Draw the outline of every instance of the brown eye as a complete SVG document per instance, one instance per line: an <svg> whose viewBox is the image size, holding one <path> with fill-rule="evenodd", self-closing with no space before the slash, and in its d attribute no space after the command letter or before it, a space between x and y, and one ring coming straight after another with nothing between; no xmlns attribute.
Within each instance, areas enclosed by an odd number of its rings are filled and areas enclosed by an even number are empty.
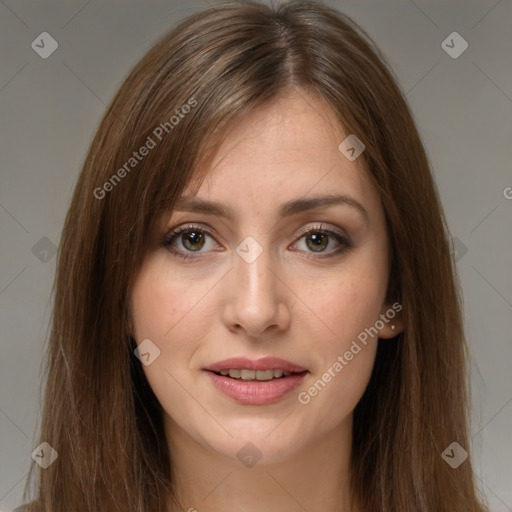
<svg viewBox="0 0 512 512"><path fill-rule="evenodd" d="M319 227L308 228L301 230L299 240L294 244L298 244L300 241L304 240L305 249L300 249L309 256L315 253L318 254L317 258L329 257L338 255L352 248L352 244L346 236L319 226ZM329 249L334 243L334 248Z"/></svg>
<svg viewBox="0 0 512 512"><path fill-rule="evenodd" d="M214 248L213 237L206 229L191 225L188 225L177 228L166 235L162 242L162 246L166 248L174 254L185 259L194 257L196 252L198 256L208 250L203 250L203 248L210 249ZM207 238L213 239L210 243L212 247L207 247Z"/></svg>
<svg viewBox="0 0 512 512"><path fill-rule="evenodd" d="M197 230L189 230L182 233L181 236L181 241L186 249L193 251L200 250L204 246L205 242L204 234Z"/></svg>
<svg viewBox="0 0 512 512"><path fill-rule="evenodd" d="M184 259L190 259L199 257L204 253L209 252L209 249L215 249L214 239L212 233L207 229L192 225L184 225L173 230L166 235L161 245L166 248L173 254ZM333 231L320 227L304 229L298 234L302 235L294 245L304 240L306 248L299 251L311 256L317 254L316 258L325 258L335 256L349 250L353 246L347 237ZM211 239L211 245L209 248L207 238ZM334 248L329 247L334 244Z"/></svg>

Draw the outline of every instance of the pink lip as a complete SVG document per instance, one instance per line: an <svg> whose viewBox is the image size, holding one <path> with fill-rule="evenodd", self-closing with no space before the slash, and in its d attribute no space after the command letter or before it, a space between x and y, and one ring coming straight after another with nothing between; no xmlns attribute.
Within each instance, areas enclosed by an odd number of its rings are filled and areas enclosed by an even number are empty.
<svg viewBox="0 0 512 512"><path fill-rule="evenodd" d="M227 376L218 375L211 370L206 372L218 390L242 404L251 405L260 405L269 404L278 401L298 386L302 381L308 372L296 373L289 376L267 381L244 381L232 379ZM278 369L283 366L277 365ZM271 367L276 368L276 366Z"/></svg>
<svg viewBox="0 0 512 512"><path fill-rule="evenodd" d="M296 373L305 372L306 369L286 360L274 357L265 357L255 360L247 359L249 358L236 357L217 362L203 369L213 372L218 372L222 370L235 369L259 370L280 369Z"/></svg>

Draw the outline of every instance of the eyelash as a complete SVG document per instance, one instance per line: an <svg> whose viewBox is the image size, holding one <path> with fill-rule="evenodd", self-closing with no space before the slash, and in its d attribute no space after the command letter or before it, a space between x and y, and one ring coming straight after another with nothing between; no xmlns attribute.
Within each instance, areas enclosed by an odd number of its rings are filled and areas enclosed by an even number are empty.
<svg viewBox="0 0 512 512"><path fill-rule="evenodd" d="M177 228L166 234L161 245L174 255L184 260L199 258L201 253L193 254L193 252L185 252L170 245L183 233L189 231L194 231L207 234L214 238L212 230L191 224L187 224ZM339 249L326 254L318 253L312 258L317 259L323 259L337 256L350 250L353 246L348 238L330 230L324 229L322 225L310 228L303 228L298 232L299 240L309 233L316 233L328 236L333 238L343 246ZM311 255L316 253L310 251Z"/></svg>

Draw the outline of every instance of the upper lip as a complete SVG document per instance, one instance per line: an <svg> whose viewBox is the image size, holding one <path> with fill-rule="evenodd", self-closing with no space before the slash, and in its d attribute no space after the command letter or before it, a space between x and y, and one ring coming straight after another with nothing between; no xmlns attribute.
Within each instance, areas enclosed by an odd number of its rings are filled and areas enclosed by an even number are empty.
<svg viewBox="0 0 512 512"><path fill-rule="evenodd" d="M280 358L272 357L264 357L257 359L252 359L241 357L236 357L217 362L203 369L214 372L218 372L222 370L237 369L244 369L257 371L261 371L273 369L280 369L295 373L300 373L308 370L292 362Z"/></svg>

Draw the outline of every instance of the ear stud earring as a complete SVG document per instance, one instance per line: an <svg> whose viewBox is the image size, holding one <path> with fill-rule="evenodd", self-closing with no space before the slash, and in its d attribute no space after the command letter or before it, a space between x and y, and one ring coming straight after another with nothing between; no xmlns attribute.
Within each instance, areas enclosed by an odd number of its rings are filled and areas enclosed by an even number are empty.
<svg viewBox="0 0 512 512"><path fill-rule="evenodd" d="M395 325L392 324L391 327L392 330L395 330Z"/></svg>

